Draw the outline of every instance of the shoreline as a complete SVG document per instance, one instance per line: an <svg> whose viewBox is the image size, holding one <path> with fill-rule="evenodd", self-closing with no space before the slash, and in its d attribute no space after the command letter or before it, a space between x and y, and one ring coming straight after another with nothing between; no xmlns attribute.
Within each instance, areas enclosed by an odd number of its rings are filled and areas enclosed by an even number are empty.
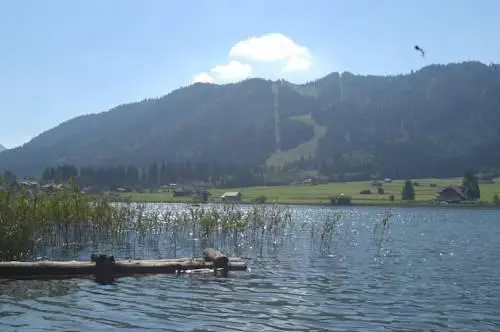
<svg viewBox="0 0 500 332"><path fill-rule="evenodd" d="M239 192L240 204L256 204L260 201L264 201L263 204L276 204L294 206L340 207L344 206L390 208L413 208L417 207L436 208L495 209L500 209L500 205L494 203L496 197L500 196L500 178L495 182L481 185L481 200L453 204L440 203L436 201L436 193L444 188L463 182L461 178L438 179L428 178L426 179L414 179L415 201L404 201L400 199L401 188L403 188L405 181L401 180L393 180L383 184L383 189L380 193L379 188L374 188L372 181L346 182L338 182L312 185L302 184L282 186L231 188L216 188L206 189L208 193L208 203L221 204L221 197L228 192ZM108 192L110 200L150 203L168 203L201 204L201 197L194 197L190 195L173 195L174 189L168 190L159 190L119 192ZM350 204L338 205L336 201L332 203L329 198L345 195L350 198ZM395 199L391 201L391 194Z"/></svg>
<svg viewBox="0 0 500 332"><path fill-rule="evenodd" d="M415 202L401 203L397 202L393 203L379 203L375 202L371 203L360 203L358 202L345 205L317 202L318 203L276 201L272 202L257 203L249 201L241 201L239 202L235 202L236 205L278 205L320 207L351 207L396 208L442 208L475 209L500 210L500 205L494 205L490 203L444 204L441 204L425 202ZM225 203L212 200L205 203L199 202L195 202L191 200L125 200L112 200L113 203L122 203L127 202L139 204L141 203L150 204L177 204L200 205L210 204L221 205Z"/></svg>

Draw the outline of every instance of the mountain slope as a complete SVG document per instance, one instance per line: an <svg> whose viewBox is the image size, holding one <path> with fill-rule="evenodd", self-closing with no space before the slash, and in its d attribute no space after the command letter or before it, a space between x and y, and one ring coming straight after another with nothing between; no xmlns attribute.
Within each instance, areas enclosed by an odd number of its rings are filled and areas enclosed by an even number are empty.
<svg viewBox="0 0 500 332"><path fill-rule="evenodd" d="M4 151L5 150L7 149L1 144L0 145L0 152Z"/></svg>
<svg viewBox="0 0 500 332"><path fill-rule="evenodd" d="M500 71L476 61L457 64L427 66L413 74L394 76L362 76L349 73L333 73L319 80L303 85L254 79L227 85L195 84L175 91L163 97L119 106L107 112L77 117L39 135L21 147L6 151L0 155L0 169L10 169L20 173L38 175L44 167L64 163L79 165L117 165L134 164L140 166L159 160L185 160L248 164L253 165L289 163L309 156L318 162L324 161L330 164L330 172L382 172L396 176L412 176L416 173L435 174L461 172L464 167L488 167L500 164L497 156L489 152L500 139L499 127L500 117Z"/></svg>
<svg viewBox="0 0 500 332"><path fill-rule="evenodd" d="M355 171L357 162L348 156L355 152L371 156L365 159L373 164L372 169L395 177L440 176L461 175L466 168L484 168L500 166L500 160L492 147L500 145L500 129L496 123L500 123L500 73L495 66L487 66L477 62L428 66L413 74L385 78L342 75L343 100L330 96L330 107L314 114L316 122L326 125L328 130L316 153L323 156L333 155L338 156L336 168L345 171ZM338 78L327 77L322 86L332 91L339 85ZM371 169L362 163L361 170ZM328 94L319 94L326 98Z"/></svg>

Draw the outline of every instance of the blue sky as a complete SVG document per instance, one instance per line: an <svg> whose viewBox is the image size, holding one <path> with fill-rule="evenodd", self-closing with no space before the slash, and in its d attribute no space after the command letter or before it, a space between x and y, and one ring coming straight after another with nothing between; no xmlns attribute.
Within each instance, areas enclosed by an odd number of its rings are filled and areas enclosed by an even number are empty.
<svg viewBox="0 0 500 332"><path fill-rule="evenodd" d="M51 0L2 0L0 4L0 143L9 148L25 143L38 134L78 115L105 111L119 104L163 95L174 89L191 84L196 74L221 84L249 77L284 78L298 83L317 78L333 71L351 71L355 73L386 74L405 73L429 64L476 60L487 63L500 61L500 45L498 41L500 4L498 0L456 1L404 0L310 0L306 1L264 0L243 1L217 0L134 0L91 0L83 1ZM414 44L420 44L428 53L425 59L413 50Z"/></svg>

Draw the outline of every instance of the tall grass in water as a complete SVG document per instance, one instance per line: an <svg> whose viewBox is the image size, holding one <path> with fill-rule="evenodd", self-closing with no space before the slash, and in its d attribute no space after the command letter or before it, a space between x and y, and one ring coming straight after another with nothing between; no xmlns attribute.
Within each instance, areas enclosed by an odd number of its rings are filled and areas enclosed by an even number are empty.
<svg viewBox="0 0 500 332"><path fill-rule="evenodd" d="M384 215L382 219L374 224L374 234L378 236L382 236L386 233L390 226L389 222L393 215L390 209L384 211Z"/></svg>
<svg viewBox="0 0 500 332"><path fill-rule="evenodd" d="M211 246L221 248L230 248L238 255L238 250L242 245L250 243L257 245L270 242L279 243L291 236L293 221L291 210L286 207L275 205L254 205L247 207L231 204L222 205L191 207L186 210L178 212L174 218L167 218L164 223L169 231L171 238L177 241L182 238L186 239L186 235L192 240L199 240L202 247Z"/></svg>
<svg viewBox="0 0 500 332"><path fill-rule="evenodd" d="M3 185L0 189L0 260L24 259L34 254L34 248L38 242L44 241L46 245L66 245L89 236L94 236L100 232L114 231L119 232L132 211L124 207L117 208L113 207L102 197L82 195L77 188L73 186L66 187L51 194L45 194L37 190L20 189Z"/></svg>
<svg viewBox="0 0 500 332"><path fill-rule="evenodd" d="M375 242L377 249L377 253L379 253L384 241L386 238L386 234L389 232L390 228L390 220L392 219L393 215L391 210L389 209L384 212L384 214L383 218L379 221L375 223L373 231L374 235Z"/></svg>
<svg viewBox="0 0 500 332"><path fill-rule="evenodd" d="M193 257L200 254L200 247L215 247L226 250L227 254L238 254L242 246L262 248L269 244L275 247L292 240L294 236L312 225L311 223L299 223L293 216L292 209L278 205L258 205L244 206L231 204L221 205L203 205L196 207L169 205L134 204L129 202L111 203L101 196L92 196L81 194L76 187L68 187L49 195L37 191L0 189L0 260L31 259L43 254L44 258L53 258L63 252L66 256L74 256L86 250L132 252L128 257L136 258L147 256L137 250L157 250L156 257L164 256L166 248L169 256L177 256L178 250L191 248ZM316 230L312 232L318 237L322 249L326 248L332 243L341 219L340 215L335 214L325 218L324 223L316 226Z"/></svg>
<svg viewBox="0 0 500 332"><path fill-rule="evenodd" d="M311 225L311 243L314 244L318 241L319 247L320 252L329 252L332 250L332 246L336 244L336 238L339 234L344 219L344 215L339 213L332 213L334 214L329 214L324 217L323 220Z"/></svg>

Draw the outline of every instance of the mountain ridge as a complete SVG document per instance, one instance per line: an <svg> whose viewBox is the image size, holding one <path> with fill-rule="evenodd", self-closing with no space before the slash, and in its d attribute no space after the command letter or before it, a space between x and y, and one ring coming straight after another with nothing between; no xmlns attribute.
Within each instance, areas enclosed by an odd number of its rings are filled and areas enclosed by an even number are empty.
<svg viewBox="0 0 500 332"><path fill-rule="evenodd" d="M9 169L22 173L39 173L45 167L60 164L73 164L79 166L143 165L153 161L170 160L183 160L281 166L308 159L317 164L325 162L338 172L356 171L393 173L408 176L418 173L433 174L445 173L448 166L452 174L465 167L495 167L497 160L484 152L472 162L466 160L499 140L500 132L492 123L499 120L500 98L494 94L500 89L500 71L479 62L464 62L442 65L429 65L409 74L385 76L353 74L349 72L333 73L305 84L295 84L282 80L274 81L258 78L223 85L198 83L177 89L164 96L121 105L104 112L82 115L64 122L38 135L20 147L9 150L0 156L0 169ZM324 128L323 134L318 136L318 128ZM282 158L275 157L278 153L288 155ZM463 165L454 166L452 160ZM403 158L397 154L410 154ZM315 140L315 144L304 145Z"/></svg>

